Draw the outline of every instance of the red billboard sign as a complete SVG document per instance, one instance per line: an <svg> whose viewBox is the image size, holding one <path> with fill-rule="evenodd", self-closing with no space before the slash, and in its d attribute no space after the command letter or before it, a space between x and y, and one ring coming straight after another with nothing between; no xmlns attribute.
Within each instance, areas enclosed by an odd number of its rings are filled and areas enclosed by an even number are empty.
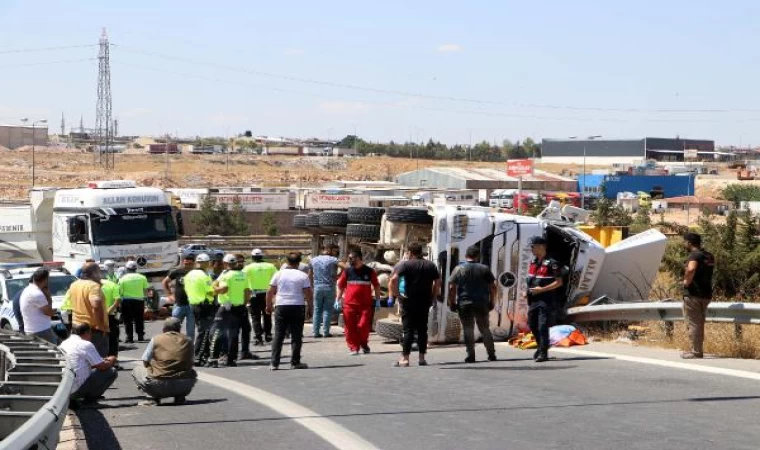
<svg viewBox="0 0 760 450"><path fill-rule="evenodd" d="M511 177L529 176L533 174L533 159L520 159L518 160L507 160L507 175Z"/></svg>

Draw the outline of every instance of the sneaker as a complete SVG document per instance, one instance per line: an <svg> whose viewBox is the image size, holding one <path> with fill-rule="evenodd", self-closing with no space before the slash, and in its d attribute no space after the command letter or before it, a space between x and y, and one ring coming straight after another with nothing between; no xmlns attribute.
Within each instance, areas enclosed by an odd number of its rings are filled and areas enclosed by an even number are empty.
<svg viewBox="0 0 760 450"><path fill-rule="evenodd" d="M330 333L325 333L324 336L326 338L331 338L334 336Z"/></svg>
<svg viewBox="0 0 760 450"><path fill-rule="evenodd" d="M476 360L474 356L467 356L464 361L466 363L471 364L476 362Z"/></svg>
<svg viewBox="0 0 760 450"><path fill-rule="evenodd" d="M548 355L544 353L540 353L535 359L534 361L537 363L541 363L545 362L549 360Z"/></svg>
<svg viewBox="0 0 760 450"><path fill-rule="evenodd" d="M324 336L320 334L314 334L313 337L316 338L321 338Z"/></svg>
<svg viewBox="0 0 760 450"><path fill-rule="evenodd" d="M226 367L236 367L238 366L236 362L237 361L231 360L226 363Z"/></svg>
<svg viewBox="0 0 760 450"><path fill-rule="evenodd" d="M308 369L308 365L304 363L294 363L296 364L291 364L291 369Z"/></svg>
<svg viewBox="0 0 760 450"><path fill-rule="evenodd" d="M264 342L262 340L258 339L252 344L255 346L264 346Z"/></svg>
<svg viewBox="0 0 760 450"><path fill-rule="evenodd" d="M359 351L357 350L350 350L349 353L350 356L357 356L359 355Z"/></svg>
<svg viewBox="0 0 760 450"><path fill-rule="evenodd" d="M534 352L533 356L533 360L535 361L536 357L537 359L541 352L541 351L542 350L538 349Z"/></svg>
<svg viewBox="0 0 760 450"><path fill-rule="evenodd" d="M497 358L495 354L493 354L488 356L488 361L494 362L492 361L497 361Z"/></svg>
<svg viewBox="0 0 760 450"><path fill-rule="evenodd" d="M279 366L275 365L270 365L269 370L271 371L275 371L279 370Z"/></svg>
<svg viewBox="0 0 760 450"><path fill-rule="evenodd" d="M138 342L146 342L146 341L144 334L143 336L139 336L138 338Z"/></svg>
<svg viewBox="0 0 760 450"><path fill-rule="evenodd" d="M246 353L243 353L240 359L243 360L258 360L259 358L258 356L253 354L249 352L244 352Z"/></svg>
<svg viewBox="0 0 760 450"><path fill-rule="evenodd" d="M205 365L206 368L218 368L219 366L218 361L208 361Z"/></svg>
<svg viewBox="0 0 760 450"><path fill-rule="evenodd" d="M272 335L266 335L265 337L265 341L268 343L273 341L271 340L273 340Z"/></svg>
<svg viewBox="0 0 760 450"><path fill-rule="evenodd" d="M129 338L125 341L123 342L126 344L133 344L135 343L133 339L131 338Z"/></svg>
<svg viewBox="0 0 760 450"><path fill-rule="evenodd" d="M174 398L174 404L177 405L181 405L186 403L186 397L184 396L179 396Z"/></svg>
<svg viewBox="0 0 760 450"><path fill-rule="evenodd" d="M369 346L368 345L364 345L363 347L362 345L362 350L364 354L369 354L371 350Z"/></svg>
<svg viewBox="0 0 760 450"><path fill-rule="evenodd" d="M684 352L679 356L683 359L702 359L703 357L703 353L689 352Z"/></svg>

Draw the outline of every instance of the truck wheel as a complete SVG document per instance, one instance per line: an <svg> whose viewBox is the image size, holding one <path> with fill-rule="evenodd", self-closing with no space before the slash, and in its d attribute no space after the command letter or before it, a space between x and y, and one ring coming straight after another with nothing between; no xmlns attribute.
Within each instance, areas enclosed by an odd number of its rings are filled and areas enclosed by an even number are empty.
<svg viewBox="0 0 760 450"><path fill-rule="evenodd" d="M346 228L346 237L358 238L364 241L378 241L380 237L380 225L356 224L348 224Z"/></svg>
<svg viewBox="0 0 760 450"><path fill-rule="evenodd" d="M380 336L390 341L395 341L400 342L402 339L402 325L400 321L392 319L387 318L385 319L381 319L376 322L376 333Z"/></svg>
<svg viewBox="0 0 760 450"><path fill-rule="evenodd" d="M385 209L377 207L350 207L348 210L348 220L350 223L367 224L374 224L378 225L381 224L383 214L385 213Z"/></svg>
<svg viewBox="0 0 760 450"><path fill-rule="evenodd" d="M428 213L427 207L392 207L387 209L386 217L388 221L397 223L418 224L433 224L433 218Z"/></svg>
<svg viewBox="0 0 760 450"><path fill-rule="evenodd" d="M319 216L319 226L323 228L345 228L348 223L348 216L347 212L343 211L323 211Z"/></svg>
<svg viewBox="0 0 760 450"><path fill-rule="evenodd" d="M320 213L309 213L306 217L306 225L308 228L317 229L319 228L319 221Z"/></svg>
<svg viewBox="0 0 760 450"><path fill-rule="evenodd" d="M293 226L297 228L306 228L307 226L306 219L307 215L303 214L298 214L300 215L295 215L293 218Z"/></svg>

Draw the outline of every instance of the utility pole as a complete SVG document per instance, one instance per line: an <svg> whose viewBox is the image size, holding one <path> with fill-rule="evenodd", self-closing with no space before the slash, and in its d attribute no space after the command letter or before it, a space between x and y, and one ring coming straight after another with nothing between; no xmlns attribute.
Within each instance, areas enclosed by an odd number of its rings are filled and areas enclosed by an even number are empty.
<svg viewBox="0 0 760 450"><path fill-rule="evenodd" d="M61 136L64 136L65 134L65 117L63 112L62 111L61 122Z"/></svg>
<svg viewBox="0 0 760 450"><path fill-rule="evenodd" d="M165 153L165 187L168 187L170 178L170 166L169 149L171 144L170 135L169 133L166 134Z"/></svg>
<svg viewBox="0 0 760 450"><path fill-rule="evenodd" d="M103 28L100 43L98 59L99 63L97 94L96 119L96 124L99 162L105 170L110 171L114 169L114 153L113 149L114 123L112 117L112 103L110 69L110 45L105 28Z"/></svg>

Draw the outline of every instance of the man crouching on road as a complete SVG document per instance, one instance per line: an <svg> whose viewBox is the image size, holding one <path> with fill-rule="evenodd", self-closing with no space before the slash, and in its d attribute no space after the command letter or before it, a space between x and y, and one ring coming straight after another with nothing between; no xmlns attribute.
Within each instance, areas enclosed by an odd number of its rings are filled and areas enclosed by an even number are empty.
<svg viewBox="0 0 760 450"><path fill-rule="evenodd" d="M286 330L290 330L291 340L291 369L305 369L309 367L300 361L306 305L312 301L312 290L308 275L298 269L302 255L298 252L290 252L287 257L287 266L275 274L270 283L270 287L266 299L266 312L270 314L274 311L275 325L275 333L272 345L271 363L270 370L279 370L281 351L285 337Z"/></svg>
<svg viewBox="0 0 760 450"><path fill-rule="evenodd" d="M67 361L74 370L75 376L72 388L70 407L75 409L85 403L95 403L116 380L118 373L114 367L117 360L114 355L107 358L102 358L91 341L93 335L90 325L86 323L77 323L72 326L72 335L61 344L60 348L66 355Z"/></svg>
<svg viewBox="0 0 760 450"><path fill-rule="evenodd" d="M174 404L182 404L193 388L196 382L197 374L193 368L194 362L193 344L191 340L181 333L181 322L178 318L170 317L165 320L162 334L153 337L149 343L142 357L143 365L134 368L132 374L138 389L147 394L152 399L142 405L158 405L163 398L174 397Z"/></svg>

